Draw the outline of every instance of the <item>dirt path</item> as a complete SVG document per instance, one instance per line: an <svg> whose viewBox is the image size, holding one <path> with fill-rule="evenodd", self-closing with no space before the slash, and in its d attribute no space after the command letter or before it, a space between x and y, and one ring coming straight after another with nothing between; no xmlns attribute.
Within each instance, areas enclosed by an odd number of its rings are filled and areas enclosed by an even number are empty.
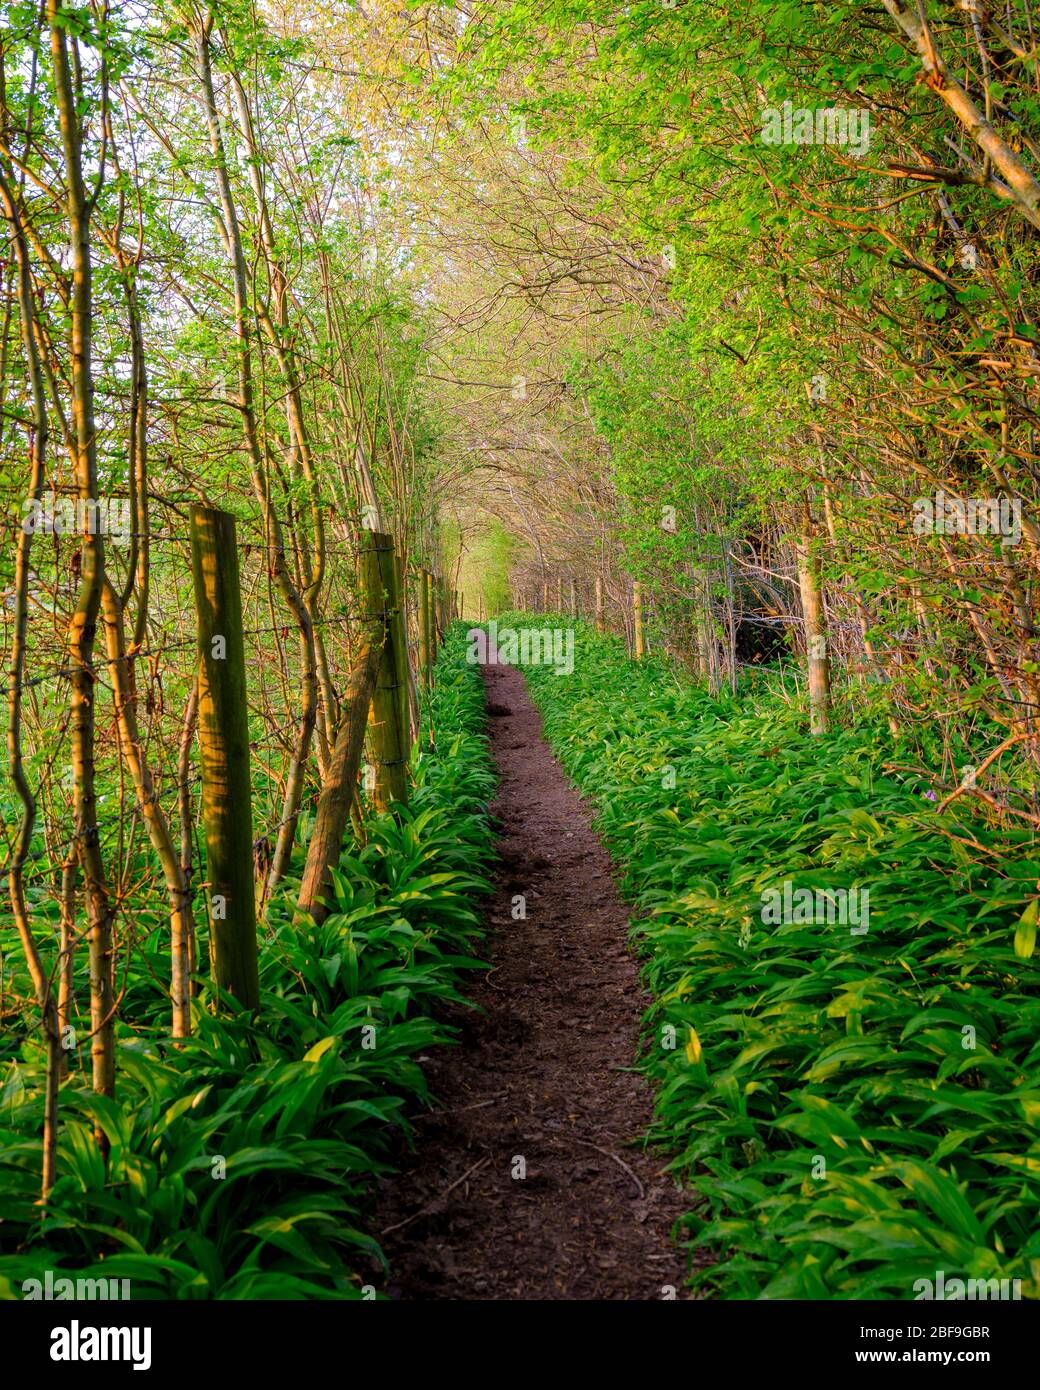
<svg viewBox="0 0 1040 1390"><path fill-rule="evenodd" d="M651 1113L650 1089L630 1068L637 1048L639 1018L647 1002L626 946L627 915L611 880L609 858L589 826L589 812L552 757L521 673L509 667L485 667L492 744L503 782L494 808L502 826L495 896L491 901L485 957L494 965L471 993L487 1014L452 1013L464 1032L459 1047L439 1049L426 1067L437 1108L419 1119L415 1153L403 1155L403 1171L381 1187L374 1225L390 1261L392 1277L385 1291L404 1299L660 1299L669 1284L682 1296L684 1260L668 1236L686 1204L654 1155L626 1146L646 1129ZM514 896L526 897L526 920L512 920Z"/></svg>

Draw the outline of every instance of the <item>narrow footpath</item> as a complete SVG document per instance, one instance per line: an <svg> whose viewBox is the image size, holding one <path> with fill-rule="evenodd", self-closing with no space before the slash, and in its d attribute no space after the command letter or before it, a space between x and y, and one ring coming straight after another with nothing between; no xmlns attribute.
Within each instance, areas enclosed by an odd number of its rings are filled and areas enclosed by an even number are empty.
<svg viewBox="0 0 1040 1390"><path fill-rule="evenodd" d="M475 977L471 996L484 1013L453 1008L450 1019L463 1033L458 1047L439 1048L425 1065L436 1107L418 1120L415 1152L402 1154L403 1170L380 1186L373 1228L391 1263L386 1292L399 1299L652 1300L683 1295L684 1261L669 1232L688 1204L661 1169L666 1159L632 1144L645 1132L651 1116L651 1091L633 1067L645 997L627 943L627 914L612 880L609 858L591 828L589 810L551 755L521 672L506 666L484 667L493 750L502 780L494 809L501 826L500 854L484 952L493 969ZM527 917L514 919L514 903L524 898Z"/></svg>

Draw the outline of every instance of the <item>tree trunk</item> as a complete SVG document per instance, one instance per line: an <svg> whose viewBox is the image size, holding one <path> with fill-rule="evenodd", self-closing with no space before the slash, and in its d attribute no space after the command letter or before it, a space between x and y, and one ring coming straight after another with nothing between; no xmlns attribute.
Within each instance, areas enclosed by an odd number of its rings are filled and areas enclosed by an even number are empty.
<svg viewBox="0 0 1040 1390"><path fill-rule="evenodd" d="M796 546L797 572L804 622L804 634L807 654L810 716L810 730L813 735L823 735L828 729L831 699L830 666L827 648L827 630L818 557L813 550L810 518L807 506L804 510L802 535Z"/></svg>
<svg viewBox="0 0 1040 1390"><path fill-rule="evenodd" d="M113 586L106 578L102 596L106 641L122 754L130 770L140 810L153 847L162 867L170 909L172 1033L174 1037L188 1037L191 1031L190 1002L191 941L195 936L190 887L156 792L138 728L133 674L126 654L121 607Z"/></svg>

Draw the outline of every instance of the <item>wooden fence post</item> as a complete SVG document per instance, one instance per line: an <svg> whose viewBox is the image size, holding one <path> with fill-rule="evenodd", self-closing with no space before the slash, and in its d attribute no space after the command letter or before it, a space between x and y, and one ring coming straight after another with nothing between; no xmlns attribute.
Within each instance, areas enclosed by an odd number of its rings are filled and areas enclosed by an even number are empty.
<svg viewBox="0 0 1040 1390"><path fill-rule="evenodd" d="M378 556L382 609L386 633L369 718L369 729L376 775L373 801L378 810L387 810L393 802L408 803L408 756L411 742L408 702L408 675L405 616L401 599L402 593L401 562L394 549L392 537L382 533L373 533L373 542Z"/></svg>
<svg viewBox="0 0 1040 1390"><path fill-rule="evenodd" d="M639 581L634 581L633 588L634 655L636 660L641 660L645 654L645 639L643 619L642 586Z"/></svg>
<svg viewBox="0 0 1040 1390"><path fill-rule="evenodd" d="M439 635L437 617L437 599L436 595L437 577L431 570L428 574L428 590L427 599L431 668L435 662L439 646Z"/></svg>
<svg viewBox="0 0 1040 1390"><path fill-rule="evenodd" d="M570 613L572 617L576 617L577 613L577 603L576 582L573 576L570 579Z"/></svg>
<svg viewBox="0 0 1040 1390"><path fill-rule="evenodd" d="M298 910L321 922L329 912L328 900L332 869L338 864L348 820L356 800L357 780L361 762L365 733L386 637L382 581L380 571L379 538L366 531L367 542L359 556L359 592L363 609L360 644L341 704L340 721L327 776L319 800L298 899Z"/></svg>
<svg viewBox="0 0 1040 1390"><path fill-rule="evenodd" d="M595 580L595 624L597 632L602 633L606 632L604 597L604 586L602 576L597 576Z"/></svg>
<svg viewBox="0 0 1040 1390"><path fill-rule="evenodd" d="M202 800L206 842L211 965L216 984L250 1010L259 1007L258 960L254 882L249 737L240 587L234 516L195 504L192 508L190 525L194 587L198 621L199 661L198 727L202 761Z"/></svg>
<svg viewBox="0 0 1040 1390"><path fill-rule="evenodd" d="M420 572L420 586L418 606L419 630L419 663L423 685L429 690L432 681L432 658L430 628L429 599L430 575L424 567Z"/></svg>
<svg viewBox="0 0 1040 1390"><path fill-rule="evenodd" d="M436 606L438 637L439 643L443 643L447 625L447 582L444 576L438 576L436 582Z"/></svg>
<svg viewBox="0 0 1040 1390"><path fill-rule="evenodd" d="M426 622L428 657L431 684L433 680L433 675L437 654L437 633L435 603L435 577L431 571L426 571L426 591L425 595L426 611Z"/></svg>

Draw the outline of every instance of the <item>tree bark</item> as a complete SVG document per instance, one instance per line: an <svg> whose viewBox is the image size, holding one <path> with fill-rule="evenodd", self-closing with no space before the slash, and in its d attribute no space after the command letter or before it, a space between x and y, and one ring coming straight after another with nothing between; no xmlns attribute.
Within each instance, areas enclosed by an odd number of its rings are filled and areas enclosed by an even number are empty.
<svg viewBox="0 0 1040 1390"><path fill-rule="evenodd" d="M827 648L828 638L818 557L813 548L811 523L807 506L803 513L802 535L796 545L797 572L804 622L804 635L807 655L810 715L810 732L815 735L824 735L828 730L831 700L830 666Z"/></svg>

